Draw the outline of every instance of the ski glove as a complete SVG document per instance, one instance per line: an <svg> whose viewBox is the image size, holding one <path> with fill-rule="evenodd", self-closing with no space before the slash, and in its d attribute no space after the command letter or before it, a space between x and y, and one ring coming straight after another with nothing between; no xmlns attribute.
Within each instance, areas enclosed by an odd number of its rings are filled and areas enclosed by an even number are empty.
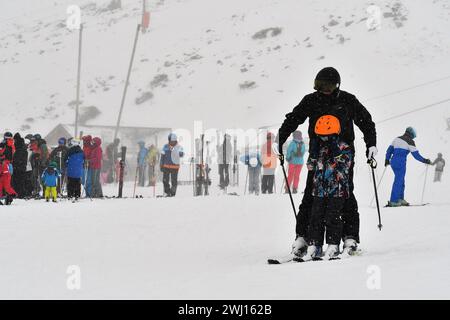
<svg viewBox="0 0 450 320"><path fill-rule="evenodd" d="M377 156L378 151L376 147L377 146L373 146L369 147L366 151L366 157L369 159L375 158L376 154Z"/></svg>
<svg viewBox="0 0 450 320"><path fill-rule="evenodd" d="M390 162L387 158L385 161L385 167L386 167L390 165Z"/></svg>
<svg viewBox="0 0 450 320"><path fill-rule="evenodd" d="M429 159L425 159L424 162L425 164L430 165L431 164L431 160Z"/></svg>

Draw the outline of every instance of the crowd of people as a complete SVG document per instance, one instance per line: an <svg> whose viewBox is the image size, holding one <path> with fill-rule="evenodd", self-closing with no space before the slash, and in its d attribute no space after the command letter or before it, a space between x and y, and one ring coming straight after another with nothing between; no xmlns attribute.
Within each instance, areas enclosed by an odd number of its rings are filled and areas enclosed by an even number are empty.
<svg viewBox="0 0 450 320"><path fill-rule="evenodd" d="M0 147L1 174L0 199L5 201L0 204L10 204L14 198L28 199L33 198L43 198L47 201L56 201L66 191L67 197L75 199L81 198L83 188L86 197L97 198L103 197L102 182L106 182L108 176L113 168L111 155L120 141L116 141L106 149L111 152L103 153L101 139L97 137L85 136L81 139L60 137L58 144L52 151L40 134L27 134L24 138L18 132L13 136L11 132L6 132Z"/></svg>
<svg viewBox="0 0 450 320"><path fill-rule="evenodd" d="M51 149L39 134L29 134L24 137L17 133L6 132L0 146L0 161L1 165L0 184L0 204L10 204L14 198L42 198L48 201L57 201L58 197L79 198L83 195L92 198L103 198L102 184L118 182L120 164L119 138L108 145L103 153L101 138L87 135L80 139L60 137L57 147ZM279 137L268 131L265 141L260 148L250 151L246 149L240 160L247 168L245 190L250 194L271 194L276 191L275 180L276 169L279 164L279 155L283 154L282 162L288 161L288 175L281 189L287 194L290 189L293 194L297 194L302 169L305 162L306 147L301 130L293 130L291 141L277 152ZM162 175L165 196L172 197L176 195L181 160L184 156L184 149L179 145L176 133L170 133L166 144L160 150L152 143L148 148L143 140L138 142L135 184L141 186L156 186L158 174L157 165ZM416 159L426 164L435 165L434 182L440 182L445 165L441 152L433 162L422 157L413 143L417 133L412 127L408 127L405 134L395 139L387 150L385 165L391 165L395 175L389 206L403 206L409 204L404 198L406 163L406 155L411 152ZM329 141L314 130L315 136L321 138L310 141L307 165L308 169L307 189L300 209L313 211L314 204L313 195L317 194L317 184L324 186L319 175L313 173L318 163L323 171L325 164L316 161L324 151L317 142ZM220 190L226 190L230 183L230 167L236 163L236 149L233 154L230 134L225 134L222 142L217 144L217 158ZM352 212L349 208L355 207L356 200L352 201L352 183L353 155L351 151L348 170L337 179L346 187L344 205L349 205L347 212ZM301 218L309 219L309 215L299 215L297 226L298 238L304 238L301 234L306 234L309 224ZM327 122L335 123L341 133L339 118L328 115ZM345 140L341 139L333 145L333 154L339 154L336 145L341 148ZM358 223L354 221L345 231L355 234ZM342 133L328 134L333 137L341 137ZM334 172L339 168L332 167L327 171ZM345 179L348 175L349 181L345 185ZM200 160L196 166L203 166ZM316 121L316 131L320 123ZM337 186L334 181L330 186ZM352 219L350 214L347 221ZM323 190L318 194L324 194Z"/></svg>

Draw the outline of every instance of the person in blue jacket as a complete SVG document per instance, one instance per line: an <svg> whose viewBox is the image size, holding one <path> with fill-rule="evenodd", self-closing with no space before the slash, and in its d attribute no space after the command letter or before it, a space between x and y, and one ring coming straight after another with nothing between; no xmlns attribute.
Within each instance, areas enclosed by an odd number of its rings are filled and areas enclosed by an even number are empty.
<svg viewBox="0 0 450 320"><path fill-rule="evenodd" d="M177 137L175 133L171 133L168 137L168 142L163 148L161 152L160 163L160 168L163 173L163 178L164 192L167 197L174 197L176 193L178 181L178 174L180 167L180 158L184 157L184 152L182 147L178 143Z"/></svg>
<svg viewBox="0 0 450 320"><path fill-rule="evenodd" d="M58 178L61 178L61 175L57 168L57 163L53 161L49 163L49 165L44 171L41 177L43 183L45 200L49 202L51 196L53 202L57 202L57 194Z"/></svg>
<svg viewBox="0 0 450 320"><path fill-rule="evenodd" d="M298 187L300 180L300 176L301 172L304 162L304 157L306 149L305 144L303 140L301 131L296 130L293 134L293 140L289 143L288 148L286 154L286 159L289 164L288 175L288 183L290 188L292 188L294 194L297 193ZM287 186L285 188L285 193L289 192Z"/></svg>
<svg viewBox="0 0 450 320"><path fill-rule="evenodd" d="M138 142L139 150L137 156L138 176L138 182L139 186L144 187L145 185L146 162L146 158L148 153L148 149L145 147L145 143L144 141L140 141Z"/></svg>
<svg viewBox="0 0 450 320"><path fill-rule="evenodd" d="M68 177L67 188L67 194L68 198L73 198L78 199L81 195L81 180L83 176L84 155L83 151L80 146L80 141L77 139L72 139L70 143L70 147L67 153L66 157L67 179Z"/></svg>
<svg viewBox="0 0 450 320"><path fill-rule="evenodd" d="M388 206L394 207L403 206L408 206L409 204L404 198L405 183L406 165L407 157L410 152L416 160L417 160L428 165L431 164L431 161L421 156L417 148L416 148L414 140L417 136L415 128L408 127L403 135L396 138L394 140L388 148L386 153L385 166L391 165L391 167L394 173L395 177L391 193L390 201L388 202Z"/></svg>

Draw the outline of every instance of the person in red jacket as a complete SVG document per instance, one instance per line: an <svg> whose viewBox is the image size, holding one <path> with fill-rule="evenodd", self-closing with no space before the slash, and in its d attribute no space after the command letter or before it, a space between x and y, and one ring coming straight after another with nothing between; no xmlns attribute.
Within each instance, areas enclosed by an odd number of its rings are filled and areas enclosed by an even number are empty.
<svg viewBox="0 0 450 320"><path fill-rule="evenodd" d="M98 136L92 139L92 146L89 155L89 166L91 181L91 196L95 198L99 198L103 197L102 188L100 181L100 174L102 166L102 153L101 140Z"/></svg>
<svg viewBox="0 0 450 320"><path fill-rule="evenodd" d="M13 167L12 164L15 151L14 141L13 136L11 132L6 132L4 135L4 139L0 145L0 166L1 170L0 175L0 197L4 197L3 188L6 192L6 204L10 204L12 202L12 198L18 195L11 186L11 179L13 171Z"/></svg>
<svg viewBox="0 0 450 320"><path fill-rule="evenodd" d="M82 147L84 156L84 161L82 183L86 192L86 196L91 197L92 197L92 171L90 167L91 166L90 161L90 155L92 151L93 146L92 145L92 136L90 135L86 135L81 138L83 143Z"/></svg>
<svg viewBox="0 0 450 320"><path fill-rule="evenodd" d="M12 200L17 194L11 186L11 175L12 165L10 160L8 159L10 148L4 141L0 145L0 198L5 198L5 204L9 205L12 201ZM4 204L1 201L0 204Z"/></svg>
<svg viewBox="0 0 450 320"><path fill-rule="evenodd" d="M87 135L82 137L83 145L83 151L85 158L85 159L89 159L89 156L92 149L92 137L91 135Z"/></svg>

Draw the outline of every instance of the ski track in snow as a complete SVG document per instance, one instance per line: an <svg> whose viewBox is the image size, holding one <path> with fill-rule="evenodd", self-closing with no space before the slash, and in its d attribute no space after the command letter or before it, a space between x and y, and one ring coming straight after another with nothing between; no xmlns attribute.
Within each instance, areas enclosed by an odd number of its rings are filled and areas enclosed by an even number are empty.
<svg viewBox="0 0 450 320"><path fill-rule="evenodd" d="M34 200L14 202L13 206L3 207L0 216L0 298L131 299L356 299L426 298L448 299L450 295L450 255L447 249L450 245L448 226L450 222L449 204L382 210L384 230L378 231L376 210L360 203L361 223L361 247L364 251L363 255L345 260L267 265L266 258L287 254L293 239L293 219L290 204L286 195L238 196L215 196L191 198L191 187L180 187L180 197L167 199L125 199L95 200L83 199L78 204L62 200L57 204ZM81 290L67 290L67 268L70 264L81 267ZM381 290L369 290L367 286L370 266L378 266L381 273ZM138 190L149 192L149 187ZM301 200L297 194L296 203Z"/></svg>

